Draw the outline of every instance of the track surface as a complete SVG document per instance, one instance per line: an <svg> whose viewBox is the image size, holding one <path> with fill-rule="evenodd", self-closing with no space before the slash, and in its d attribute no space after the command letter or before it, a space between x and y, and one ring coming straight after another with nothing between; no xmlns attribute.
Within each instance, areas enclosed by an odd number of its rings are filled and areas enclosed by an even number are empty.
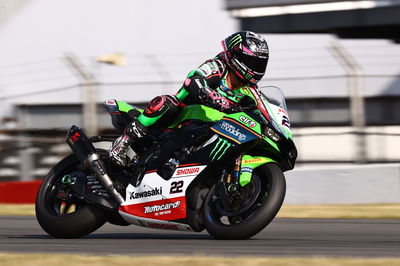
<svg viewBox="0 0 400 266"><path fill-rule="evenodd" d="M172 231L163 231L132 226L121 227L107 224L96 232L84 238L78 239L54 239L44 233L33 216L0 216L0 252L40 252L106 254L162 254L205 255L246 256L250 255L263 256L341 256L376 257L384 256L393 257L400 257L400 220L387 220L323 219L276 219L264 230L250 240L240 241L218 241L213 239L206 233L184 233Z"/></svg>

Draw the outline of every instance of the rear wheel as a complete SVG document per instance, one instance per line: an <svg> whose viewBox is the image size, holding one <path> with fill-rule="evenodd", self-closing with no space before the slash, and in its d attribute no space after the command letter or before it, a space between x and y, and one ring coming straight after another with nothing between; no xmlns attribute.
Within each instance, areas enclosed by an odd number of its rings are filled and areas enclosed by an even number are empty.
<svg viewBox="0 0 400 266"><path fill-rule="evenodd" d="M233 191L229 191L224 182L217 183L210 191L205 199L203 211L204 213L204 224L207 231L216 239L246 239L251 237L258 233L270 223L276 215L282 205L285 196L286 188L286 184L284 176L279 166L273 163L269 163L255 169L250 183L245 186Z"/></svg>
<svg viewBox="0 0 400 266"><path fill-rule="evenodd" d="M59 238L76 238L84 236L91 233L101 227L107 221L108 213L104 210L89 204L81 200L77 197L73 195L66 184L72 180L68 180L68 174L74 172L78 172L82 174L89 174L89 170L83 167L74 155L70 155L53 167L43 181L38 193L35 206L37 219L41 227L50 235Z"/></svg>

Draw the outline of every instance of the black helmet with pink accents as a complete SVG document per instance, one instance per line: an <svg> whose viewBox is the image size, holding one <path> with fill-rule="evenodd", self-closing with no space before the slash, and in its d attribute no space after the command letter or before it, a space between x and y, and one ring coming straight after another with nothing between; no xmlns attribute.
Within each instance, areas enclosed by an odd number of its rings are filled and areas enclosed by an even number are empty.
<svg viewBox="0 0 400 266"><path fill-rule="evenodd" d="M224 49L224 58L229 67L233 70L240 80L246 83L257 84L261 79L265 73L269 57L269 49L266 41L262 36L250 31L241 31L231 35L221 42Z"/></svg>

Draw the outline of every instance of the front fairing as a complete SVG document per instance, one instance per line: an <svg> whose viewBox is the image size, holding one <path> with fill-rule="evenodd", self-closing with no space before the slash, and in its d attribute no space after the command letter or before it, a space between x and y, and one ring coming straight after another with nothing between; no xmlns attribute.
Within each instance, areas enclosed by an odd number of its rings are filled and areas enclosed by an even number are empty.
<svg viewBox="0 0 400 266"><path fill-rule="evenodd" d="M203 105L193 105L185 107L177 118L175 122L169 126L170 128L185 124L184 121L197 120L210 123L211 129L220 136L230 141L232 144L239 145L246 143L255 142L259 146L261 151L264 150L263 154L272 154L275 158L279 157L279 162L281 162L282 169L289 170L293 168L297 154L295 146L293 142L293 138L287 113L283 93L273 89L275 96L267 93L269 88L263 88L266 95L263 94L261 90L251 88L243 91L249 96L253 98L257 104L256 107L236 113L230 114L224 113Z"/></svg>
<svg viewBox="0 0 400 266"><path fill-rule="evenodd" d="M255 101L257 105L257 108L249 111L248 113L253 117L260 123L271 127L280 134L287 139L292 139L293 137L292 132L290 126L289 116L287 110L285 99L283 92L277 87L270 86L266 86L258 89L249 89L250 93L248 95L252 97Z"/></svg>
<svg viewBox="0 0 400 266"><path fill-rule="evenodd" d="M282 163L281 165L284 170L289 170L294 168L295 161L297 157L297 150L293 141L293 135L290 126L290 122L284 95L280 88L269 86L267 87L263 87L259 89L250 89L250 96L255 100L257 107L250 110L246 111L246 116L247 115L261 125L261 131L260 133L265 141L272 147L276 147L282 158Z"/></svg>

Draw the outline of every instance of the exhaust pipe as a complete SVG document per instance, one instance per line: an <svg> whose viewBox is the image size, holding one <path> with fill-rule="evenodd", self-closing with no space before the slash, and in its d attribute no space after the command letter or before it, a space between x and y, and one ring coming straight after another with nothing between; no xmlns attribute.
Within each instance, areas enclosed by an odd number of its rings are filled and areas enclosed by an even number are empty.
<svg viewBox="0 0 400 266"><path fill-rule="evenodd" d="M77 157L84 165L90 167L95 173L97 177L108 193L120 204L124 202L124 200L120 193L114 188L113 183L111 179L107 173L104 165L100 158L100 156L97 152L95 148L82 129L74 125L73 125L67 133L66 142Z"/></svg>

